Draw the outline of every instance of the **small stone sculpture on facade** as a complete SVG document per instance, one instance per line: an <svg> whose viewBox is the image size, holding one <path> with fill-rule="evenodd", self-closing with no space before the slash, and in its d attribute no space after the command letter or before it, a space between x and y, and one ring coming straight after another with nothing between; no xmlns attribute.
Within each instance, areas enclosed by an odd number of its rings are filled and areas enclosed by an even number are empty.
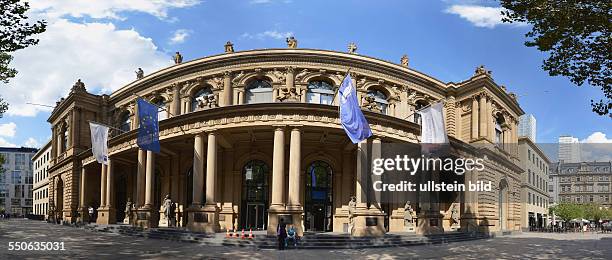
<svg viewBox="0 0 612 260"><path fill-rule="evenodd" d="M173 221L171 221L175 219L175 205L170 197L169 193L168 195L165 196L165 197L163 205L164 207L164 216L168 223L168 226L173 226Z"/></svg>
<svg viewBox="0 0 612 260"><path fill-rule="evenodd" d="M82 79L78 79L73 86L71 90L74 91L84 91L86 90L85 88L85 84L80 80Z"/></svg>
<svg viewBox="0 0 612 260"><path fill-rule="evenodd" d="M123 222L126 224L130 224L132 216L133 204L131 200L131 198L128 198L126 203L125 210L124 209L125 216Z"/></svg>
<svg viewBox="0 0 612 260"><path fill-rule="evenodd" d="M413 222L413 221L416 217L416 213L412 207L410 201L407 201L404 207L404 226L412 226Z"/></svg>
<svg viewBox="0 0 612 260"><path fill-rule="evenodd" d="M233 53L234 51L233 43L230 42L232 41L227 41L224 47L225 47L225 53Z"/></svg>
<svg viewBox="0 0 612 260"><path fill-rule="evenodd" d="M177 51L175 54L173 60L174 58L174 63L177 64L181 64L183 60L183 56Z"/></svg>
<svg viewBox="0 0 612 260"><path fill-rule="evenodd" d="M354 224L354 216L356 209L356 205L357 205L355 196L351 196L348 206L348 217L349 219L348 230L352 235Z"/></svg>
<svg viewBox="0 0 612 260"><path fill-rule="evenodd" d="M353 42L351 42L348 46L348 53L354 54L355 52L356 54L357 46L354 42Z"/></svg>
<svg viewBox="0 0 612 260"><path fill-rule="evenodd" d="M138 81L139 80L143 78L144 76L144 70L143 72L142 68L138 68L138 70L134 73L136 73L136 77Z"/></svg>
<svg viewBox="0 0 612 260"><path fill-rule="evenodd" d="M400 60L401 65L405 67L408 67L409 65L409 59L407 55L403 55Z"/></svg>
<svg viewBox="0 0 612 260"><path fill-rule="evenodd" d="M456 204L453 204L452 208L451 209L451 225L459 224L459 213L457 209Z"/></svg>
<svg viewBox="0 0 612 260"><path fill-rule="evenodd" d="M364 99L362 107L363 107L368 110L377 112L381 112L381 110L379 106L375 101L375 98L372 96L368 96L368 95L364 97Z"/></svg>
<svg viewBox="0 0 612 260"><path fill-rule="evenodd" d="M210 95L202 96L201 96L195 99L198 101L198 107L201 108L209 108L218 107L218 100L216 95L214 94L208 94Z"/></svg>
<svg viewBox="0 0 612 260"><path fill-rule="evenodd" d="M297 48L298 41L294 38L296 37L291 36L291 37L286 38L286 40L288 48L295 48L293 49Z"/></svg>
<svg viewBox="0 0 612 260"><path fill-rule="evenodd" d="M285 87L280 89L279 94L277 97L278 100L282 102L287 101L299 101L300 99L300 95L297 90L296 88L287 88Z"/></svg>
<svg viewBox="0 0 612 260"><path fill-rule="evenodd" d="M486 75L490 75L491 73L491 71L485 70L487 69L483 66L485 65L482 65L478 66L475 70L475 75L474 73L475 77L477 75L485 74Z"/></svg>

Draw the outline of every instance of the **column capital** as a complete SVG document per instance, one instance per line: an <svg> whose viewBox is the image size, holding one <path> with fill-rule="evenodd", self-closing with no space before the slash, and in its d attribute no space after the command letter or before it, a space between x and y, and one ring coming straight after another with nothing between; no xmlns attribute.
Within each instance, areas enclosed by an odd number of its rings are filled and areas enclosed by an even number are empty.
<svg viewBox="0 0 612 260"><path fill-rule="evenodd" d="M273 127L275 131L284 131L287 126L287 125L286 125L275 124L271 126Z"/></svg>

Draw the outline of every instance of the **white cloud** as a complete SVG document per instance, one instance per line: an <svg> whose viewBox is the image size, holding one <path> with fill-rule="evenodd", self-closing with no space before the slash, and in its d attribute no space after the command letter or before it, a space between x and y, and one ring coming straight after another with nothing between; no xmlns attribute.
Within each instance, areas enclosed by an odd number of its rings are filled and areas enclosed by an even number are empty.
<svg viewBox="0 0 612 260"><path fill-rule="evenodd" d="M17 125L15 123L11 122L4 124L0 124L0 136L10 137L14 137L16 132Z"/></svg>
<svg viewBox="0 0 612 260"><path fill-rule="evenodd" d="M612 143L612 138L608 139L604 133L600 132L594 132L585 139L581 140L581 143Z"/></svg>
<svg viewBox="0 0 612 260"><path fill-rule="evenodd" d="M0 137L0 147L18 147L14 144L9 142L3 138Z"/></svg>
<svg viewBox="0 0 612 260"><path fill-rule="evenodd" d="M55 19L49 23L47 31L40 35L40 43L14 53L14 60L12 64L19 72L16 78L12 79L8 85L3 88L3 95L10 104L8 115L35 116L38 111L50 111L50 108L26 105L25 102L53 105L59 98L67 95L75 81L79 78L85 83L88 91L95 93L102 91L107 92L121 87L135 79L134 70L141 66L146 74L171 64L170 56L159 51L150 38L145 38L134 30L119 30L111 23L76 23L63 19Z"/></svg>
<svg viewBox="0 0 612 260"><path fill-rule="evenodd" d="M241 36L242 38L255 39L263 40L265 38L279 39L283 39L288 37L293 36L293 32L280 32L276 30L270 30L263 32L254 34L246 33L242 34Z"/></svg>
<svg viewBox="0 0 612 260"><path fill-rule="evenodd" d="M490 7L474 5L452 5L444 11L447 13L456 14L474 24L475 26L480 27L492 28L503 23L501 19L502 19L501 11L505 9L498 7Z"/></svg>
<svg viewBox="0 0 612 260"><path fill-rule="evenodd" d="M39 148L40 146L40 144L35 138L31 137L27 139L24 145L26 147Z"/></svg>
<svg viewBox="0 0 612 260"><path fill-rule="evenodd" d="M606 134L602 132L594 132L586 138L580 141L581 143L581 156L583 161L612 161L612 138L607 138Z"/></svg>
<svg viewBox="0 0 612 260"><path fill-rule="evenodd" d="M179 29L174 32L172 37L169 39L170 44L177 44L182 43L190 36L191 32L190 30L183 29Z"/></svg>
<svg viewBox="0 0 612 260"><path fill-rule="evenodd" d="M138 12L147 13L162 19L167 18L167 13L169 9L176 8L181 8L193 6L199 4L201 0L131 0L127 1L123 0L37 0L31 2L32 11L42 13L51 18L57 18L67 16L77 17L78 18L86 16L93 18L125 19L118 14L122 12Z"/></svg>

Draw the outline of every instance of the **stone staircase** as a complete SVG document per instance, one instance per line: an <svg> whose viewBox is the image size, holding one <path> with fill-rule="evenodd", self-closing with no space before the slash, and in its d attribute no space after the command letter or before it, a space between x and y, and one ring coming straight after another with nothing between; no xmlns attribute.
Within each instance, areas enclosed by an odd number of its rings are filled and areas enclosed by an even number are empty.
<svg viewBox="0 0 612 260"><path fill-rule="evenodd" d="M421 245L449 243L489 238L489 235L475 233L448 232L443 234L430 235L424 236L406 233L394 234L387 234L381 237L352 237L346 234L334 233L306 233L298 242L297 249L354 249L365 248L398 247ZM272 249L277 248L277 238L272 236L265 236L263 232L258 232L254 239L227 238L224 233L209 234L203 233L191 232L181 228L158 228L146 229L125 225L101 225L91 224L80 227L96 232L105 232L138 237L203 244L213 246L224 246L253 247L261 249ZM291 244L288 249L294 248Z"/></svg>

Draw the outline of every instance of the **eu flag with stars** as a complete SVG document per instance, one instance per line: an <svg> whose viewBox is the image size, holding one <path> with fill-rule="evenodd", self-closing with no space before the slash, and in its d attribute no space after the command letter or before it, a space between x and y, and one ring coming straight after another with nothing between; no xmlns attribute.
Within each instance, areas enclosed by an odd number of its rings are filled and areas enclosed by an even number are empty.
<svg viewBox="0 0 612 260"><path fill-rule="evenodd" d="M139 121L139 126L137 140L137 145L144 150L151 151L156 153L160 152L159 134L158 115L158 107L146 101L139 97L137 101Z"/></svg>
<svg viewBox="0 0 612 260"><path fill-rule="evenodd" d="M342 83L339 89L340 115L341 124L346 133L353 143L358 143L366 139L372 135L372 132L366 119L362 112L358 102L356 90L351 79L350 74L347 74Z"/></svg>

